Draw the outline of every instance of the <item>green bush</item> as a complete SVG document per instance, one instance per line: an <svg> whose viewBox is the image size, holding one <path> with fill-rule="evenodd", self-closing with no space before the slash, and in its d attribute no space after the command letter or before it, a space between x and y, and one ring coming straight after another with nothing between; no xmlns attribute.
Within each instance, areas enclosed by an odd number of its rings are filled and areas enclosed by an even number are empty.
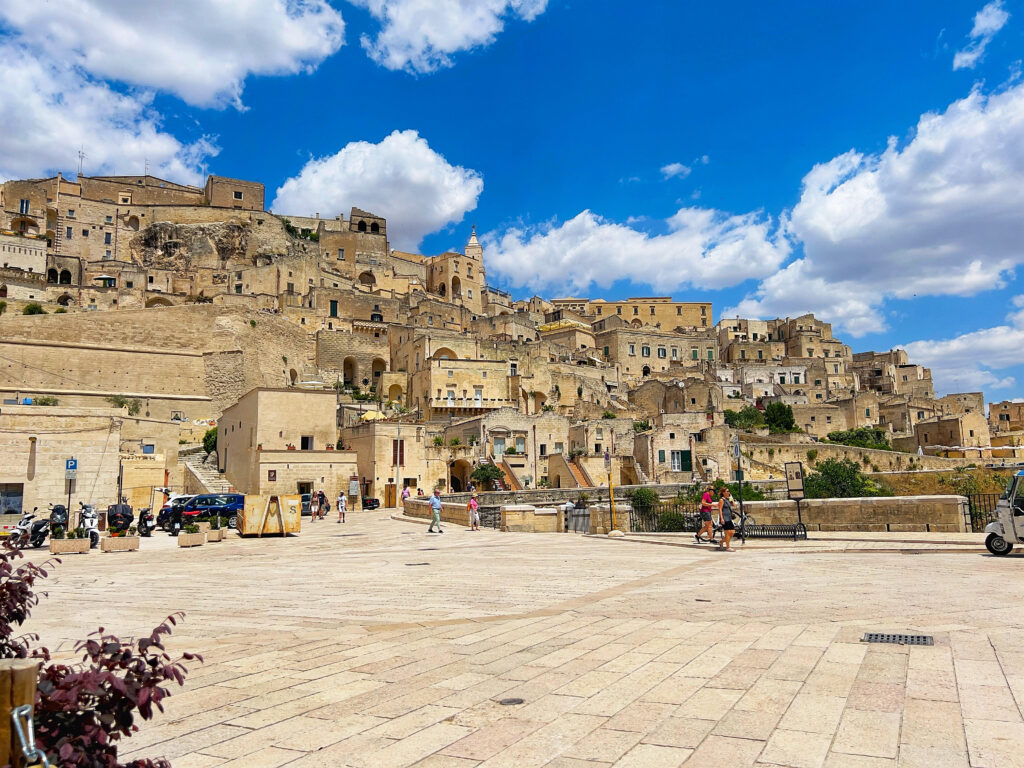
<svg viewBox="0 0 1024 768"><path fill-rule="evenodd" d="M127 407L129 415L138 415L141 409L141 401L136 398L128 398L121 395L113 395L105 398L108 403L117 408L122 408Z"/></svg>
<svg viewBox="0 0 1024 768"><path fill-rule="evenodd" d="M888 432L884 429L868 427L862 427L854 429L841 431L835 431L828 433L827 438L829 442L856 447L884 450L891 450L891 445L888 436Z"/></svg>
<svg viewBox="0 0 1024 768"><path fill-rule="evenodd" d="M772 434L792 432L796 430L796 424L792 408L790 405L779 402L771 402L765 407L764 414L764 418Z"/></svg>
<svg viewBox="0 0 1024 768"><path fill-rule="evenodd" d="M651 427L649 419L646 419L641 421L636 419L633 423L633 428L636 433L641 433L646 431L650 429Z"/></svg>
<svg viewBox="0 0 1024 768"><path fill-rule="evenodd" d="M67 313L67 309L64 307L58 307L54 312L54 314L62 314Z"/></svg>
<svg viewBox="0 0 1024 768"><path fill-rule="evenodd" d="M602 419L616 419L616 414L609 410L605 410L602 415Z"/></svg>
<svg viewBox="0 0 1024 768"><path fill-rule="evenodd" d="M38 315L47 314L46 312L40 304L35 302L32 302L25 305L22 311L22 315Z"/></svg>
<svg viewBox="0 0 1024 768"><path fill-rule="evenodd" d="M805 477L805 493L808 498L841 498L878 496L885 492L877 483L863 475L858 465L850 459L826 459L816 466L815 471Z"/></svg>
<svg viewBox="0 0 1024 768"><path fill-rule="evenodd" d="M51 396L39 396L33 399L34 405L45 406L54 406L58 405L58 398Z"/></svg>
<svg viewBox="0 0 1024 768"><path fill-rule="evenodd" d="M449 445L452 447L457 447L461 445L461 441L459 437L455 437L450 440Z"/></svg>
<svg viewBox="0 0 1024 768"><path fill-rule="evenodd" d="M204 451L209 455L211 453L216 449L217 441L217 434L218 432L217 427L213 427L205 431L202 442Z"/></svg>
<svg viewBox="0 0 1024 768"><path fill-rule="evenodd" d="M738 429L750 429L765 426L765 417L760 410L751 405L746 405L739 412L727 409L724 412L725 419L728 426Z"/></svg>
<svg viewBox="0 0 1024 768"><path fill-rule="evenodd" d="M809 463L813 463L818 455L818 449L811 449L806 452L806 455Z"/></svg>
<svg viewBox="0 0 1024 768"><path fill-rule="evenodd" d="M7 308L7 302L5 301L0 301L0 315L4 314Z"/></svg>
<svg viewBox="0 0 1024 768"><path fill-rule="evenodd" d="M650 488L643 487L633 490L629 495L630 501L634 508L640 510L649 510L659 503L659 498L657 492Z"/></svg>
<svg viewBox="0 0 1024 768"><path fill-rule="evenodd" d="M440 435L436 435L433 439L433 446L438 447L444 447L444 437Z"/></svg>
<svg viewBox="0 0 1024 768"><path fill-rule="evenodd" d="M688 530L688 520L685 516L676 512L663 512L658 516L657 527L658 531L673 532L678 532Z"/></svg>
<svg viewBox="0 0 1024 768"><path fill-rule="evenodd" d="M476 484L481 486L488 485L493 485L495 482L503 477L502 471L496 466L492 464L481 464L474 469L470 477Z"/></svg>

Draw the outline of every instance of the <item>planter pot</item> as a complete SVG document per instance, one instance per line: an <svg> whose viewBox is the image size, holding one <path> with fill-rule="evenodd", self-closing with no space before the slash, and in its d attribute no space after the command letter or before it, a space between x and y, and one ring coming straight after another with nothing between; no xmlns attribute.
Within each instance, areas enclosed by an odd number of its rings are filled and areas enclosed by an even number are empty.
<svg viewBox="0 0 1024 768"><path fill-rule="evenodd" d="M105 537L100 539L100 547L102 552L136 551L139 549L140 541L140 537L136 536L126 536L122 537Z"/></svg>
<svg viewBox="0 0 1024 768"><path fill-rule="evenodd" d="M211 529L206 532L206 542L218 542L224 539L225 529Z"/></svg>
<svg viewBox="0 0 1024 768"><path fill-rule="evenodd" d="M211 524L208 522L197 522L196 524L202 534L203 533L209 532L211 528Z"/></svg>
<svg viewBox="0 0 1024 768"><path fill-rule="evenodd" d="M49 552L57 555L88 553L90 546L90 540L87 538L83 539L50 539Z"/></svg>
<svg viewBox="0 0 1024 768"><path fill-rule="evenodd" d="M206 534L201 531L193 534L187 533L180 533L178 536L178 543L179 547L187 547L200 546L204 544L206 539Z"/></svg>

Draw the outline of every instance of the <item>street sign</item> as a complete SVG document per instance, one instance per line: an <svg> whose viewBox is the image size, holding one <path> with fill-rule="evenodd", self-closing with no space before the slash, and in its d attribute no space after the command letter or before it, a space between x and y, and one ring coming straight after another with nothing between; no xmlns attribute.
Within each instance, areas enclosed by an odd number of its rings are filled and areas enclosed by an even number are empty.
<svg viewBox="0 0 1024 768"><path fill-rule="evenodd" d="M610 451L606 450L604 454L604 463L605 469L610 471L611 467L611 458Z"/></svg>
<svg viewBox="0 0 1024 768"><path fill-rule="evenodd" d="M733 456L735 459L739 459L741 455L740 448L740 444L738 438L733 445Z"/></svg>
<svg viewBox="0 0 1024 768"><path fill-rule="evenodd" d="M799 500L805 498L804 487L804 478L802 468L802 462L788 462L784 464L787 484L788 497L793 500Z"/></svg>
<svg viewBox="0 0 1024 768"><path fill-rule="evenodd" d="M69 480L73 480L77 478L77 458L68 458L65 463L65 478Z"/></svg>

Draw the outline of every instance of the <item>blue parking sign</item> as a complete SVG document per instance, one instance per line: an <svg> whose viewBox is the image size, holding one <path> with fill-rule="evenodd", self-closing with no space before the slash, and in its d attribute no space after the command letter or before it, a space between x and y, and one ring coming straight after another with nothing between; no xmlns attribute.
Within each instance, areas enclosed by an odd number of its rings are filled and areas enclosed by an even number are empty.
<svg viewBox="0 0 1024 768"><path fill-rule="evenodd" d="M69 471L77 470L77 458L70 458L66 460L66 470Z"/></svg>

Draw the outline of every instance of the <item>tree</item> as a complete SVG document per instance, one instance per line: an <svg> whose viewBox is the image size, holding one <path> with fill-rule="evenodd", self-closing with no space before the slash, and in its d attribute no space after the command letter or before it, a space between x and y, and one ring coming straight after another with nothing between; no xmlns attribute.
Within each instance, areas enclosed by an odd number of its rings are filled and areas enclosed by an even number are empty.
<svg viewBox="0 0 1024 768"><path fill-rule="evenodd" d="M496 466L492 464L481 464L474 469L470 476L473 481L479 485L492 485L503 477L502 471Z"/></svg>
<svg viewBox="0 0 1024 768"><path fill-rule="evenodd" d="M212 427L205 432L203 438L203 449L208 455L216 449L217 441L217 434L218 432L217 427Z"/></svg>
<svg viewBox="0 0 1024 768"><path fill-rule="evenodd" d="M804 485L807 498L842 498L876 496L883 495L883 491L874 481L864 476L856 463L848 459L827 459L817 464L814 472L806 476Z"/></svg>
<svg viewBox="0 0 1024 768"><path fill-rule="evenodd" d="M654 508L659 502L659 497L656 491L651 488L642 487L634 490L629 496L631 503L636 510L641 511L648 511Z"/></svg>
<svg viewBox="0 0 1024 768"><path fill-rule="evenodd" d="M765 407L764 418L768 426L771 433L783 433L795 431L796 425L792 408L790 405L775 401L770 403Z"/></svg>
<svg viewBox="0 0 1024 768"><path fill-rule="evenodd" d="M726 422L728 426L738 429L751 429L765 425L765 418L761 411L751 405L746 405L738 412L727 409L724 413Z"/></svg>

